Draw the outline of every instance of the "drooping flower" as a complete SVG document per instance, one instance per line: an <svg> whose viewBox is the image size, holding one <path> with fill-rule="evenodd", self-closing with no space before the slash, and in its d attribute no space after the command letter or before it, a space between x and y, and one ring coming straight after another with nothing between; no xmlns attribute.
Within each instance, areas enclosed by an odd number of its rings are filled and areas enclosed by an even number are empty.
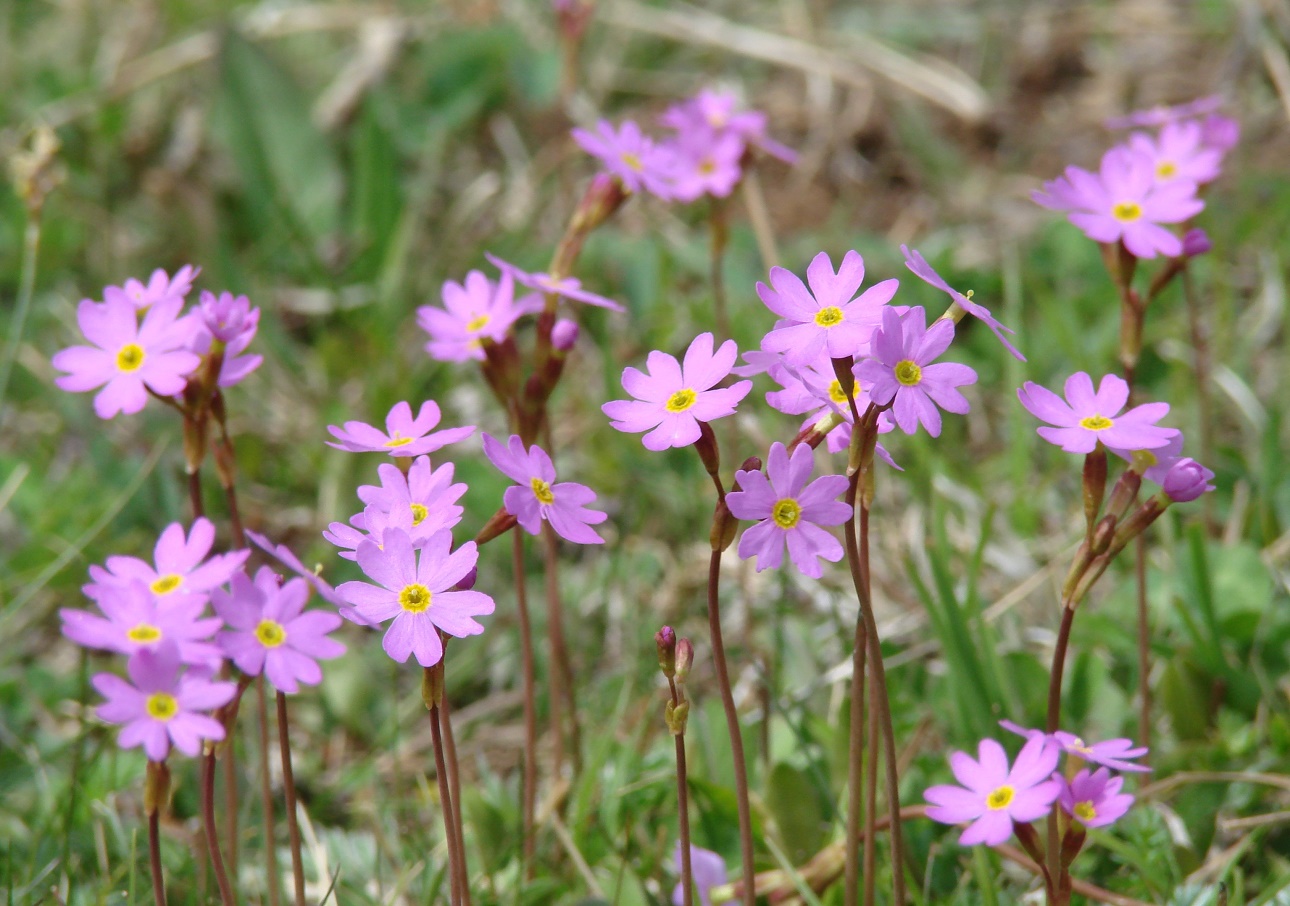
<svg viewBox="0 0 1290 906"><path fill-rule="evenodd" d="M961 786L946 785L932 786L923 795L931 805L926 811L927 817L945 824L971 823L959 838L959 844L967 846L983 843L992 846L1003 843L1012 835L1014 821L1029 822L1044 816L1061 791L1061 781L1049 779L1059 761L1060 750L1042 736L1028 740L1010 769L1004 748L993 739L983 739L979 744L977 761L963 752L954 752L950 757L951 770Z"/></svg>
<svg viewBox="0 0 1290 906"><path fill-rule="evenodd" d="M385 433L365 422L347 421L342 428L328 425L328 431L341 442L326 442L330 447L351 452L384 452L396 457L414 457L433 452L447 445L464 439L474 434L475 426L468 426L432 431L441 419L440 408L432 401L423 402L414 420L409 402L402 401L394 405L387 416Z"/></svg>
<svg viewBox="0 0 1290 906"><path fill-rule="evenodd" d="M625 310L622 305L608 298L583 289L579 280L573 277L556 278L544 272L527 272L496 256L486 252L485 257L504 274L509 274L515 282L539 293L558 296L573 301L621 312Z"/></svg>
<svg viewBox="0 0 1290 906"><path fill-rule="evenodd" d="M648 431L643 440L645 448L656 451L693 444L702 434L698 424L733 414L738 403L752 388L751 380L738 381L728 388L712 389L730 373L738 352L734 340L727 340L714 353L712 333L702 333L689 345L682 365L672 356L657 350L649 353L646 374L631 366L625 369L622 378L624 389L635 399L610 401L601 407L615 429L629 433Z"/></svg>
<svg viewBox="0 0 1290 906"><path fill-rule="evenodd" d="M874 334L871 344L873 357L865 359L856 366L855 374L876 405L892 404L892 414L898 426L907 434L914 434L920 422L932 437L938 437L941 430L941 418L938 407L957 414L966 414L970 404L956 388L976 383L976 372L968 366L957 363L931 363L948 348L954 337L953 321L938 319L929 329L922 307L914 306L903 317L891 309L884 310L882 327Z"/></svg>
<svg viewBox="0 0 1290 906"><path fill-rule="evenodd" d="M122 295L100 304L86 299L79 304L77 315L79 328L92 345L75 346L59 351L52 359L53 368L69 373L55 378L56 386L70 392L84 392L102 387L94 400L95 413L106 420L121 412L132 414L141 410L147 401L149 390L160 396L172 396L183 392L189 375L200 365L200 357L184 348L191 339L191 323L177 317L184 301L177 298L167 298L151 305L140 323L134 305Z"/></svg>
<svg viewBox="0 0 1290 906"><path fill-rule="evenodd" d="M671 181L673 162L670 154L646 135L634 121L626 120L616 129L607 120L600 120L594 132L579 128L572 130L571 134L580 147L600 161L611 174L618 178L626 189L635 192L643 190L664 200L669 200L674 196Z"/></svg>
<svg viewBox="0 0 1290 906"><path fill-rule="evenodd" d="M249 557L249 550L237 550L207 558L215 540L215 527L206 517L198 517L186 537L182 523L172 523L163 530L154 548L154 560L152 564L133 556L116 555L108 557L104 568L96 565L89 568L89 574L93 582L82 589L88 597L98 600L104 593L104 586L123 586L135 581L142 582L156 597L172 600L195 595L204 603L210 590L226 582Z"/></svg>
<svg viewBox="0 0 1290 906"><path fill-rule="evenodd" d="M478 591L453 591L454 587L472 572L479 556L473 540L450 553L452 538L450 531L439 532L417 553L406 533L398 530L388 530L382 547L369 539L358 547L358 562L364 573L377 584L355 581L342 583L336 591L373 626L394 618L383 639L383 648L392 659L403 663L412 655L423 668L437 664L444 654L436 629L458 638L479 634L484 628L473 617L493 613L494 599Z"/></svg>
<svg viewBox="0 0 1290 906"><path fill-rule="evenodd" d="M736 471L736 480L742 489L725 496L730 513L738 519L758 520L757 524L745 530L737 551L741 558L757 557L757 571L781 566L785 546L793 565L807 577L820 578L822 573L821 559L837 563L844 551L836 538L821 526L841 525L851 516L852 507L836 498L846 490L848 480L842 475L824 475L807 485L813 468L814 452L807 444L798 445L790 458L783 443L775 442L770 448L766 471Z"/></svg>
<svg viewBox="0 0 1290 906"><path fill-rule="evenodd" d="M124 725L117 743L126 749L142 745L149 760L159 762L166 758L172 745L188 756L195 757L200 753L202 740L223 740L223 725L205 713L228 703L236 693L236 684L208 680L195 673L183 673L179 654L173 645L163 645L155 649L142 649L131 656L127 664L129 682L113 674L99 673L90 681L106 701L96 708L96 714L105 722Z"/></svg>
<svg viewBox="0 0 1290 906"><path fill-rule="evenodd" d="M201 270L191 265L183 265L175 274L173 278L169 277L165 270L159 268L153 271L146 285L134 278L127 279L122 287L110 286L104 288L104 301L124 300L141 312L161 302L182 302L191 290L193 281Z"/></svg>
<svg viewBox="0 0 1290 906"><path fill-rule="evenodd" d="M1046 734L1041 730L1025 728L1010 721L1000 721L1000 726L1029 740L1038 737L1043 737L1066 753L1090 763L1121 771L1134 772L1145 772L1151 769L1130 760L1138 758L1148 753L1148 748L1136 746L1129 738L1120 738L1089 744L1077 735L1060 730L1052 734Z"/></svg>
<svg viewBox="0 0 1290 906"><path fill-rule="evenodd" d="M218 618L202 618L207 603L204 595L179 595L164 601L153 594L142 581L132 580L119 585L100 587L96 602L103 616L84 610L60 609L63 635L84 647L129 655L141 650L164 644L174 644L181 660L188 664L216 666L222 661L221 650L209 640L222 626Z"/></svg>
<svg viewBox="0 0 1290 906"><path fill-rule="evenodd" d="M917 250L910 250L906 245L901 245L901 250L904 255L907 268L922 280L945 293L966 312L984 322L1009 352L1023 363L1026 359L1003 334L1015 334L1012 329L1005 326L992 316L989 310L972 300L972 291L963 294L953 288L931 267Z"/></svg>
<svg viewBox="0 0 1290 906"><path fill-rule="evenodd" d="M1210 483L1214 477L1214 472L1190 458L1182 458L1173 464L1162 482L1162 490L1175 503L1188 502L1196 499L1202 495L1215 489L1214 485Z"/></svg>
<svg viewBox="0 0 1290 906"><path fill-rule="evenodd" d="M363 617L339 595L334 587L319 576L316 571L307 569L295 554L284 544L275 544L266 536L247 530L246 535L251 542L279 561L291 571L308 582L323 599L336 607L343 618L358 625L369 626L368 621Z"/></svg>
<svg viewBox="0 0 1290 906"><path fill-rule="evenodd" d="M1061 807L1077 821L1086 827L1093 828L1108 826L1124 815L1133 804L1134 796L1120 792L1124 782L1122 777L1112 776L1105 767L1091 772L1087 769L1080 770L1069 783L1055 775L1062 785L1058 800Z"/></svg>
<svg viewBox="0 0 1290 906"><path fill-rule="evenodd" d="M603 539L591 526L603 522L607 517L605 513L589 509L584 506L595 500L596 494L585 485L571 482L556 483L556 472L550 456L535 443L526 453L521 437L511 434L506 447L486 433L482 435L485 455L500 471L519 484L506 489L503 500L506 511L515 516L520 526L533 535L539 534L542 520L548 521L555 532L568 541L581 544L603 543Z"/></svg>
<svg viewBox="0 0 1290 906"><path fill-rule="evenodd" d="M1032 200L1044 207L1068 212L1068 219L1093 240L1104 243L1121 241L1130 253L1140 258L1154 258L1158 253L1174 258L1181 253L1181 239L1162 225L1185 221L1203 209L1205 203L1195 195L1195 183L1179 180L1158 184L1153 159L1124 146L1116 146L1103 156L1099 173L1095 174L1074 166L1068 167L1064 176L1044 184L1043 189L1032 194Z"/></svg>
<svg viewBox="0 0 1290 906"><path fill-rule="evenodd" d="M485 359L483 344L485 340L496 343L504 340L514 324L523 316L541 309L541 300L531 294L515 300L513 276L505 270L496 284L480 271L472 270L467 275L463 285L451 280L445 281L441 293L444 308L425 305L417 309L418 325L431 336L424 349L436 360L456 362Z"/></svg>
<svg viewBox="0 0 1290 906"><path fill-rule="evenodd" d="M1036 430L1039 435L1067 452L1091 453L1100 441L1108 447L1136 450L1164 447L1177 430L1156 425L1169 411L1169 404L1161 402L1142 404L1120 414L1128 399L1129 387L1120 377L1110 374L1103 377L1095 394L1090 375L1078 371L1065 382L1065 400L1046 388L1033 382L1026 382L1018 392L1019 399L1030 413L1056 427L1041 427Z"/></svg>
<svg viewBox="0 0 1290 906"><path fill-rule="evenodd" d="M454 463L445 463L433 470L429 457L424 455L416 458L405 476L394 464L385 463L377 467L381 485L362 485L357 490L358 497L367 505L374 506L387 513L403 510L410 512L414 544L440 530L454 528L460 521L465 510L456 503L468 491L465 483L453 483L455 468Z"/></svg>
<svg viewBox="0 0 1290 906"><path fill-rule="evenodd" d="M1128 140L1129 147L1153 162L1155 180L1162 185L1179 180L1200 185L1214 180L1220 173L1222 151L1204 146L1201 124L1194 121L1166 123L1157 136L1135 131Z"/></svg>
<svg viewBox="0 0 1290 906"><path fill-rule="evenodd" d="M244 673L250 676L264 674L276 689L288 694L297 693L300 683L314 685L322 680L322 672L317 660L339 657L347 650L343 644L327 636L342 624L338 615L321 611L303 612L310 590L304 579L294 577L283 584L270 567L260 567L253 580L242 570L233 576L230 591L214 591L212 605L230 629L220 633L219 642L225 654Z"/></svg>
<svg viewBox="0 0 1290 906"><path fill-rule="evenodd" d="M710 888L725 884L727 880L727 870L724 860L718 853L690 844L691 875L701 906L712 906L710 895ZM673 906L681 906L684 902L684 893L682 884L678 883L673 892L672 899ZM678 875L682 874L681 845L679 842L673 855Z"/></svg>
<svg viewBox="0 0 1290 906"><path fill-rule="evenodd" d="M771 269L769 287L759 281L756 291L769 309L789 323L771 330L761 341L762 351L783 353L788 364L810 363L823 353L831 358L858 357L867 354L872 333L880 322L884 308L894 295L899 284L894 278L882 281L856 297L865 273L863 259L857 252L848 250L836 274L827 253L820 252L808 266L807 277L810 289L792 272L778 266Z"/></svg>

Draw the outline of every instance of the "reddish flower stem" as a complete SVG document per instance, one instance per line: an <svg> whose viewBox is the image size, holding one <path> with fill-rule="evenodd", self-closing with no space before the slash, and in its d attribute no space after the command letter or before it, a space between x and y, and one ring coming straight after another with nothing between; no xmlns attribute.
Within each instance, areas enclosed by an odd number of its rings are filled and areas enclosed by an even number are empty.
<svg viewBox="0 0 1290 906"><path fill-rule="evenodd" d="M294 774L290 744L286 695L279 690L276 694L276 707L280 756L283 778L286 813L292 861L295 906L305 906L306 901L305 880L303 867L301 839L297 815L297 793L294 781Z"/></svg>
<svg viewBox="0 0 1290 906"><path fill-rule="evenodd" d="M263 817L266 867L266 885L268 889L270 906L279 906L281 879L277 862L273 797L271 785L268 719L268 704L263 674L255 678L258 725L257 739L261 758L261 774L260 791Z"/></svg>
<svg viewBox="0 0 1290 906"><path fill-rule="evenodd" d="M683 893L683 906L693 906L693 884L691 842L688 796L688 783L684 733L674 734L677 770L678 817L681 848L681 881ZM679 707L681 700L675 679L669 678L669 688L673 707Z"/></svg>
<svg viewBox="0 0 1290 906"><path fill-rule="evenodd" d="M160 809L153 809L148 816L149 861L154 900L157 906L166 906L167 901L165 891L160 849L160 836L159 827Z"/></svg>
<svg viewBox="0 0 1290 906"><path fill-rule="evenodd" d="M516 528L512 535L514 581L520 628L521 660L523 697L524 743L522 755L522 838L521 859L524 867L522 873L526 880L532 880L535 837L536 769L537 745L534 659L531 624L527 601L524 560L524 535Z"/></svg>

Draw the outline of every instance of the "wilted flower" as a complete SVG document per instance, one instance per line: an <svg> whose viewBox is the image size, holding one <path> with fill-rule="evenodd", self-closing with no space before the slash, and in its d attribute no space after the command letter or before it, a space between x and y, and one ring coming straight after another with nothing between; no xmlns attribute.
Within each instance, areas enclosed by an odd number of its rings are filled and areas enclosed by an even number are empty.
<svg viewBox="0 0 1290 906"><path fill-rule="evenodd" d="M1046 734L1042 731L1022 727L1010 721L1002 720L1000 726L1029 740L1038 737L1045 738L1068 754L1073 755L1087 762L1117 770L1132 772L1145 772L1151 770L1128 759L1138 758L1148 753L1147 747L1138 747L1129 738L1120 738L1089 744L1077 735L1060 730L1052 734Z"/></svg>
<svg viewBox="0 0 1290 906"><path fill-rule="evenodd" d="M540 272L531 273L524 271L512 264L489 253L485 253L485 257L504 274L508 274L518 283L539 293L558 296L573 301L621 312L625 309L617 302L582 288L579 280L573 277L556 278L549 274Z"/></svg>
<svg viewBox="0 0 1290 906"><path fill-rule="evenodd" d="M966 312L984 322L1011 354L1020 361L1027 361L1024 357L1003 334L1011 334L1016 333L994 318L989 310L973 301L971 290L966 295L954 289L930 266L919 252L902 245L901 250L904 255L907 268L922 280L945 293Z"/></svg>

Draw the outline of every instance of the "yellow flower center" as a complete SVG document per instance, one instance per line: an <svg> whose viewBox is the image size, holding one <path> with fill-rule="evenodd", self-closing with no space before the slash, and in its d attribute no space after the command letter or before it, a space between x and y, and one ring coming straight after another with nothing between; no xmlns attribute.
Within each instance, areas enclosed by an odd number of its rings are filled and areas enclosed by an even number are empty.
<svg viewBox="0 0 1290 906"><path fill-rule="evenodd" d="M698 168L699 172L705 175L711 175L716 169L716 163L710 158L702 161Z"/></svg>
<svg viewBox="0 0 1290 906"><path fill-rule="evenodd" d="M183 582L183 576L174 573L170 573L159 577L150 584L150 589L154 594L161 595L165 595L170 593L177 589Z"/></svg>
<svg viewBox="0 0 1290 906"><path fill-rule="evenodd" d="M171 693L152 693L146 700L145 709L148 715L156 720L164 722L174 718L179 711L177 699Z"/></svg>
<svg viewBox="0 0 1290 906"><path fill-rule="evenodd" d="M142 347L134 343L128 343L117 352L116 361L118 369L123 372L133 372L140 368L145 358L145 353Z"/></svg>
<svg viewBox="0 0 1290 906"><path fill-rule="evenodd" d="M693 406L696 400L696 394L694 390L689 388L685 388L674 393L668 400L665 407L670 412L681 412L686 410Z"/></svg>
<svg viewBox="0 0 1290 906"><path fill-rule="evenodd" d="M471 332L478 332L488 325L492 317L487 314L480 314L468 321L466 325L467 330Z"/></svg>
<svg viewBox="0 0 1290 906"><path fill-rule="evenodd" d="M413 518L413 526L418 526L428 516L428 508L422 504L418 503L411 503L410 506Z"/></svg>
<svg viewBox="0 0 1290 906"><path fill-rule="evenodd" d="M1085 755L1092 753L1092 749L1086 745L1082 738L1074 737L1074 738L1069 745L1068 748Z"/></svg>
<svg viewBox="0 0 1290 906"><path fill-rule="evenodd" d="M148 644L156 641L160 639L162 634L159 628L150 624L142 623L128 630L127 636L131 641L140 644Z"/></svg>
<svg viewBox="0 0 1290 906"><path fill-rule="evenodd" d="M815 316L814 320L817 325L827 329L835 326L844 320L844 315L840 308L833 306L828 306L819 310Z"/></svg>
<svg viewBox="0 0 1290 906"><path fill-rule="evenodd" d="M1099 414L1095 414L1084 418L1080 420L1079 425L1087 430L1096 431L1101 431L1112 427L1114 423L1111 419Z"/></svg>
<svg viewBox="0 0 1290 906"><path fill-rule="evenodd" d="M848 398L846 394L843 390L839 379L834 379L829 386L828 393L830 399L835 403L841 405L848 403Z"/></svg>
<svg viewBox="0 0 1290 906"><path fill-rule="evenodd" d="M638 155L631 153L622 153L621 158L622 162L629 168L636 171L641 171L643 168L643 163Z"/></svg>
<svg viewBox="0 0 1290 906"><path fill-rule="evenodd" d="M1158 178L1163 179L1169 179L1176 175L1178 168L1174 162L1170 161L1162 161L1157 166L1155 171Z"/></svg>
<svg viewBox="0 0 1290 906"><path fill-rule="evenodd" d="M1092 820L1096 819L1097 815L1096 809L1091 801L1084 801L1075 804L1073 810L1074 815L1082 822L1087 823Z"/></svg>
<svg viewBox="0 0 1290 906"><path fill-rule="evenodd" d="M1013 800L1015 795L1015 791L1013 787L1005 785L996 789L989 794L986 801L987 807L992 810L998 810L1005 809Z"/></svg>
<svg viewBox="0 0 1290 906"><path fill-rule="evenodd" d="M412 442L412 438L402 436L401 433L396 432L394 436L383 445L387 447L392 448L402 447L409 444Z"/></svg>
<svg viewBox="0 0 1290 906"><path fill-rule="evenodd" d="M399 594L399 604L406 611L412 613L422 613L431 606L433 596L429 589L421 584L414 583L406 586Z"/></svg>
<svg viewBox="0 0 1290 906"><path fill-rule="evenodd" d="M1137 202L1119 202L1112 209L1112 214L1114 218L1122 222L1130 222L1138 220L1142 215L1142 208Z"/></svg>
<svg viewBox="0 0 1290 906"><path fill-rule="evenodd" d="M921 380L921 367L911 360L902 360L896 366L894 370L894 374L899 383L905 386L915 386L919 384Z"/></svg>
<svg viewBox="0 0 1290 906"><path fill-rule="evenodd" d="M266 648L275 648L283 644L286 639L286 632L284 627L278 622L268 619L263 619L258 624L254 633L257 640Z"/></svg>
<svg viewBox="0 0 1290 906"><path fill-rule="evenodd" d="M531 488L536 498L541 504L548 505L552 504L554 500L554 495L548 483L539 478L533 477L530 481Z"/></svg>
<svg viewBox="0 0 1290 906"><path fill-rule="evenodd" d="M776 502L772 509L772 518L776 525L784 529L791 529L799 522L801 515L801 508L795 499L785 498Z"/></svg>

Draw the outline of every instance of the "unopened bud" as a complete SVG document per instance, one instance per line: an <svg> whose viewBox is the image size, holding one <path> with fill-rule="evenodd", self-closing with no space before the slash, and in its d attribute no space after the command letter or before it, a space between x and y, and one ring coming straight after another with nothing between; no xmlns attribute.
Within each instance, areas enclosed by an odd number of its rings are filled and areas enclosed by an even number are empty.
<svg viewBox="0 0 1290 906"><path fill-rule="evenodd" d="M158 762L149 760L147 764L144 797L144 812L149 816L165 808L170 796L170 787L171 777L169 769L164 761Z"/></svg>
<svg viewBox="0 0 1290 906"><path fill-rule="evenodd" d="M665 705L665 720L673 736L679 736L685 733L690 705L688 701L683 701L676 703L669 700Z"/></svg>
<svg viewBox="0 0 1290 906"><path fill-rule="evenodd" d="M1184 235L1182 242L1182 252L1185 257L1192 258L1207 253L1212 249L1212 243L1205 230L1198 228L1193 228Z"/></svg>
<svg viewBox="0 0 1290 906"><path fill-rule="evenodd" d="M694 442L694 446L700 457L708 474L712 476L719 476L720 464L720 456L718 443L714 433L709 424L703 421L698 421L701 433L700 438Z"/></svg>
<svg viewBox="0 0 1290 906"><path fill-rule="evenodd" d="M682 638L677 642L675 656L675 677L677 682L682 684L686 682L694 659L694 646L688 638Z"/></svg>
<svg viewBox="0 0 1290 906"><path fill-rule="evenodd" d="M1214 490L1214 485L1209 483L1214 476L1213 472L1191 458L1183 458L1174 464L1165 476L1162 486L1164 493L1175 503L1192 501L1209 491Z"/></svg>
<svg viewBox="0 0 1290 906"><path fill-rule="evenodd" d="M474 538L477 546L484 544L498 537L514 527L517 523L516 517L512 515L503 508L497 511L480 530Z"/></svg>
<svg viewBox="0 0 1290 906"><path fill-rule="evenodd" d="M553 326L551 334L551 341L553 348L561 352L567 352L573 348L579 336L579 328L577 323L568 319L561 319Z"/></svg>
<svg viewBox="0 0 1290 906"><path fill-rule="evenodd" d="M454 590L459 591L467 591L472 590L476 582L478 574L478 567L472 567L458 583L454 586Z"/></svg>
<svg viewBox="0 0 1290 906"><path fill-rule="evenodd" d="M655 635L655 639L660 669L666 678L671 679L676 675L677 642L674 630L669 626L663 626Z"/></svg>
<svg viewBox="0 0 1290 906"><path fill-rule="evenodd" d="M572 231L583 234L589 233L607 220L622 204L629 195L618 178L605 173L599 173L592 180L574 212L570 225Z"/></svg>
<svg viewBox="0 0 1290 906"><path fill-rule="evenodd" d="M1084 826L1076 821L1071 821L1061 842L1061 863L1064 868L1068 868L1081 850L1086 838L1086 832Z"/></svg>
<svg viewBox="0 0 1290 906"><path fill-rule="evenodd" d="M442 657L439 662L432 666L423 668L422 686L421 691L423 702L428 710L432 710L440 705L443 699L444 689L444 667Z"/></svg>
<svg viewBox="0 0 1290 906"><path fill-rule="evenodd" d="M761 459L756 456L751 456L746 459L741 466L741 471L745 471L749 472L754 471L761 471L763 463Z"/></svg>

